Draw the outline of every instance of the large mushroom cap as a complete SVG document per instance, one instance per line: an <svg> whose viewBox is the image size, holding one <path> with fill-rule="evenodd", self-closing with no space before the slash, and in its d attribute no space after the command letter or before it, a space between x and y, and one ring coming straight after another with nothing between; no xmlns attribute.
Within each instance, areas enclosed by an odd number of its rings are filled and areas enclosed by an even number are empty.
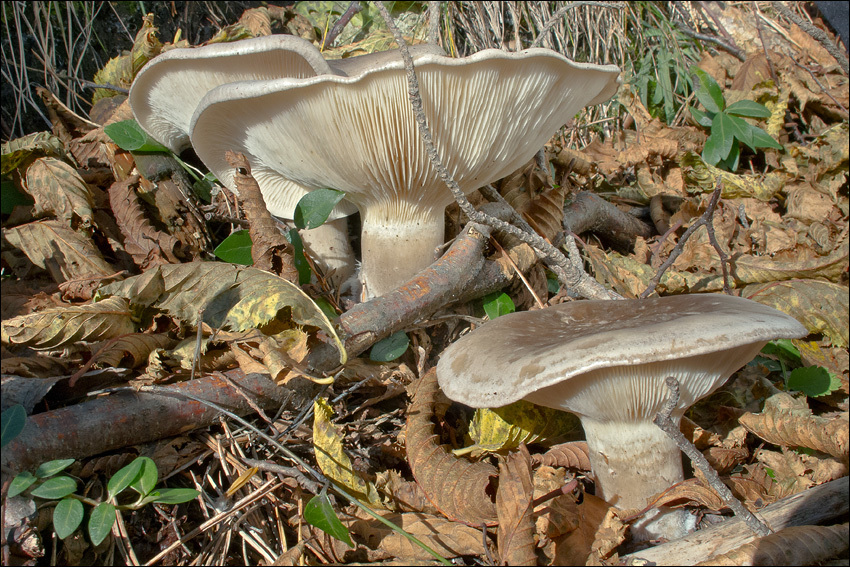
<svg viewBox="0 0 850 567"><path fill-rule="evenodd" d="M280 175L309 188L329 187L344 191L360 208L382 206L384 215L417 215L410 210L424 202L441 211L453 199L429 162L411 111L404 68L400 54L387 61L349 77L326 75L303 79L287 79L234 83L215 88L203 98L192 120L192 143L203 162L224 181L230 175L223 155L228 148L245 153L260 184L265 176ZM511 172L526 161L564 124L584 106L610 98L617 90L618 67L573 63L557 53L542 49L530 49L516 54L487 49L461 60L422 52L415 60L427 120L443 162L467 193Z"/></svg>
<svg viewBox="0 0 850 567"><path fill-rule="evenodd" d="M173 49L155 58L140 71L132 84L129 97L131 106L139 124L154 138L174 151L179 152L189 146L189 128L192 115L203 96L212 89L223 84L243 80L272 79L283 77L307 77L334 72L313 44L299 37L288 35L272 35L229 43L218 43L196 48Z"/></svg>
<svg viewBox="0 0 850 567"><path fill-rule="evenodd" d="M756 350L744 360L723 361L723 366L731 366L723 380L745 363L770 339L803 337L807 334L806 328L793 318L777 310L750 300L720 294L703 294L620 301L580 301L561 304L546 309L505 315L461 338L443 352L437 370L440 386L449 398L474 407L499 407L526 397L539 390L557 385L599 369L625 368L697 357L754 344ZM691 395L688 404L717 386L712 384ZM632 394L663 401L668 395L663 391L654 394ZM628 370L618 373L622 376L632 373Z"/></svg>

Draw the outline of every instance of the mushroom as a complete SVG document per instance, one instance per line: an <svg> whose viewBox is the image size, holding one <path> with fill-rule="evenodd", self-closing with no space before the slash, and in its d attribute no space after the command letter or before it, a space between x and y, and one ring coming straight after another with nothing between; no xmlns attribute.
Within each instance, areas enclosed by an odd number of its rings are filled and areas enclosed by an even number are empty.
<svg viewBox="0 0 850 567"><path fill-rule="evenodd" d="M684 480L680 450L652 421L669 397L664 379L671 375L680 383L680 399L671 416L677 424L688 407L723 384L735 371L751 360L770 339L804 337L808 332L797 320L775 309L740 297L706 294L619 301L575 301L540 310L504 315L461 338L444 351L437 366L438 383L450 399L475 407L501 407L520 399L578 414L585 432L598 496L621 509L644 509L651 497ZM641 540L665 537L671 540L686 534L692 517L683 510L660 509L632 525L633 537Z"/></svg>
<svg viewBox="0 0 850 567"><path fill-rule="evenodd" d="M430 164L410 107L404 64L397 50L360 68L350 76L326 75L308 78L233 83L216 88L206 95L193 117L190 136L198 154L212 171L225 175L224 151L234 144L225 143L227 132L241 143L236 149L247 156L258 180L278 174L308 188L329 187L340 190L360 209L362 220L362 262L360 275L364 299L378 296L406 282L433 261L435 249L444 243L444 209L454 198ZM414 59L423 100L424 111L441 159L466 194L500 178L527 162L543 144L584 106L605 101L618 90L618 67L575 63L554 52L538 48L512 53L489 49L459 60L428 52L416 54Z"/></svg>
<svg viewBox="0 0 850 567"><path fill-rule="evenodd" d="M344 73L344 65L331 66L312 43L296 36L286 35L272 35L229 43L219 43L196 48L173 49L155 58L138 73L130 89L129 100L138 123L155 139L176 153L190 147L189 130L192 115L204 95L215 87L235 81L274 79L284 77L302 78L331 73ZM334 279L339 282L349 277L355 270L354 255L349 242L346 217L356 212L356 207L343 200L332 212L327 223L315 229L303 231L302 236L309 250L329 270L335 270ZM272 182L259 185L269 212L279 217L293 219L296 204L310 189L279 176ZM236 191L232 174L226 178L216 171L218 176L231 190Z"/></svg>

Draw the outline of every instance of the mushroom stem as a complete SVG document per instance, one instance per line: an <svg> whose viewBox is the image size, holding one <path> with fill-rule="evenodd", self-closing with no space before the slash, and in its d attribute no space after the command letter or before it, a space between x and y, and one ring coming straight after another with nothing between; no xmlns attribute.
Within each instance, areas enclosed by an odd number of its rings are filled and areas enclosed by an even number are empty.
<svg viewBox="0 0 850 567"><path fill-rule="evenodd" d="M434 262L436 249L444 243L444 217L442 207L435 213L418 215L413 220L408 213L404 218L387 215L378 215L367 209L363 214L363 222L361 234L362 258L360 280L363 286L362 299L365 301L384 294L400 286Z"/></svg>
<svg viewBox="0 0 850 567"><path fill-rule="evenodd" d="M331 281L338 285L348 279L355 272L355 263L354 254L349 241L347 216L333 220L329 220L319 227L308 230L302 230L300 234L306 247L315 261L329 273L332 269Z"/></svg>
<svg viewBox="0 0 850 567"><path fill-rule="evenodd" d="M650 422L601 421L586 417L580 417L586 436L593 473L596 478L597 495L620 509L644 509L649 503L647 499L684 480L680 450L676 444L660 429ZM693 527L693 517L684 510L673 510L663 507L655 511L651 511L631 526L633 537L638 540L647 540L662 537L673 539L686 535ZM678 424L680 415L672 418Z"/></svg>

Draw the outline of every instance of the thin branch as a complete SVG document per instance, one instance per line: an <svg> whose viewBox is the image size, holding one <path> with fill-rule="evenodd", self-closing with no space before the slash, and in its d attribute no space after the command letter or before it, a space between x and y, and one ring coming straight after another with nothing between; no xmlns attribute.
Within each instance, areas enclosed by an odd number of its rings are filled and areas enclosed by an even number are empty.
<svg viewBox="0 0 850 567"><path fill-rule="evenodd" d="M414 116L429 159L431 163L451 192L462 210L471 221L490 226L497 230L507 232L533 247L538 255L557 276L562 283L587 298L604 299L620 299L619 295L607 289L594 279L589 277L580 266L574 266L555 248L538 235L526 232L506 222L496 219L476 210L467 199L463 192L441 161L425 118L418 80L409 51L408 46L383 3L378 1L377 6L397 42L404 61L408 83L408 92Z"/></svg>
<svg viewBox="0 0 850 567"><path fill-rule="evenodd" d="M719 177L707 209L696 222L688 228L651 281L649 286L641 293L640 298L646 298L653 292L660 282L663 275L670 267L684 250L684 246L689 237L700 227L706 225L710 242L718 253L720 258L724 282L724 291L728 294L732 292L729 287L727 266L728 257L720 247L715 237L712 218L720 199L722 191L722 181Z"/></svg>
<svg viewBox="0 0 850 567"><path fill-rule="evenodd" d="M745 61L746 58L743 52L739 49L723 40L717 37L699 33L693 31L681 24L677 26L682 33L694 39L710 42L715 44L727 51L741 61Z"/></svg>
<svg viewBox="0 0 850 567"><path fill-rule="evenodd" d="M322 41L321 48L323 50L330 46L337 37L354 16L361 11L362 7L359 1L351 1L347 9L334 24Z"/></svg>
<svg viewBox="0 0 850 567"><path fill-rule="evenodd" d="M441 6L439 1L429 0L428 3L428 20L429 24L428 35L428 42L435 45L440 45L440 28Z"/></svg>
<svg viewBox="0 0 850 567"><path fill-rule="evenodd" d="M689 442L681 432L678 426L670 417L679 400L679 383L674 377L667 377L665 382L670 392L670 397L663 408L653 419L653 423L657 426L674 441L681 451L685 453L694 465L703 473L704 477L710 486L733 511L736 515L742 519L752 531L761 536L765 536L773 533L770 527L744 506L739 500L735 498L730 489L721 481L719 476L709 463L705 457L693 444Z"/></svg>
<svg viewBox="0 0 850 567"><path fill-rule="evenodd" d="M850 74L850 63L845 55L828 36L824 31L803 20L789 9L784 3L777 1L772 1L771 4L779 13L802 29L821 44L836 60L845 74Z"/></svg>

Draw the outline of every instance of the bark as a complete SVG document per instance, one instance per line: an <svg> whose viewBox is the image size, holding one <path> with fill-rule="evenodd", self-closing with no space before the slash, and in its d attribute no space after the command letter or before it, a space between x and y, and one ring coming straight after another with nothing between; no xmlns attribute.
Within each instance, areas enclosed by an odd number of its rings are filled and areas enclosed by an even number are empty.
<svg viewBox="0 0 850 567"><path fill-rule="evenodd" d="M741 519L734 518L663 545L630 554L622 557L622 564L693 565L717 555L729 552L759 537L751 531ZM850 510L848 499L850 495L850 483L844 477L780 500L760 510L760 514L775 531L793 526L810 525L828 521L834 518L845 518Z"/></svg>
<svg viewBox="0 0 850 567"><path fill-rule="evenodd" d="M220 416L218 412L202 404L180 397L171 397L140 392L118 392L71 406L28 416L25 428L18 437L4 447L0 461L4 477L35 468L45 461L66 458L82 458L99 453L180 434L195 429L206 427L216 422ZM244 397L220 377L210 376L170 386L223 406L241 416L255 412ZM267 377L259 374L246 375L240 370L227 371L228 377L239 385L261 408L276 409L283 403L287 390L278 386Z"/></svg>

